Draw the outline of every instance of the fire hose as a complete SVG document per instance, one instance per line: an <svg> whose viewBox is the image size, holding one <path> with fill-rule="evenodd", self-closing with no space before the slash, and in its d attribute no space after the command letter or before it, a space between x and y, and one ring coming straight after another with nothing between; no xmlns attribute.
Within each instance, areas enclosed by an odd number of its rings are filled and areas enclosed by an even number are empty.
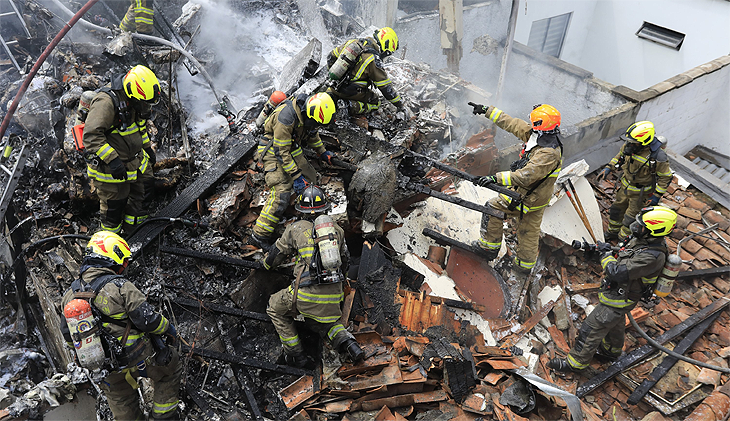
<svg viewBox="0 0 730 421"><path fill-rule="evenodd" d="M715 366L696 360L673 351L663 346L654 340L644 331L640 327L629 311L628 316L631 323L635 330L653 347L675 358L698 366L723 373L730 374L730 368L726 368Z"/></svg>

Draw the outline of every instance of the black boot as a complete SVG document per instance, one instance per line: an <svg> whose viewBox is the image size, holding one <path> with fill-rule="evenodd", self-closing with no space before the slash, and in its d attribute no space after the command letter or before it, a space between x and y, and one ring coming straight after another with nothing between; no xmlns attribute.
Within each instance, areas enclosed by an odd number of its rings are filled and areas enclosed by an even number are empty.
<svg viewBox="0 0 730 421"><path fill-rule="evenodd" d="M272 246L273 242L271 237L260 237L253 232L249 238L249 244L259 247L263 251L267 253Z"/></svg>
<svg viewBox="0 0 730 421"><path fill-rule="evenodd" d="M349 338L341 346L341 350L349 355L354 362L361 361L364 357L364 352L359 345L355 339Z"/></svg>
<svg viewBox="0 0 730 421"><path fill-rule="evenodd" d="M571 366L566 359L562 358L553 358L548 362L547 366L553 370L560 373L569 373L579 371Z"/></svg>
<svg viewBox="0 0 730 421"><path fill-rule="evenodd" d="M618 355L614 354L611 353L607 350L602 347L604 346L599 346L597 350L596 356L600 359L603 359L604 361L613 362L617 360L620 357L622 353L616 354Z"/></svg>
<svg viewBox="0 0 730 421"><path fill-rule="evenodd" d="M301 368L305 367L308 362L308 357L302 352L297 353L285 353L285 361L287 365L297 368Z"/></svg>
<svg viewBox="0 0 730 421"><path fill-rule="evenodd" d="M499 249L490 249L482 247L480 241L476 240L471 243L473 251L479 256L483 258L487 261L494 260L497 256L499 252Z"/></svg>

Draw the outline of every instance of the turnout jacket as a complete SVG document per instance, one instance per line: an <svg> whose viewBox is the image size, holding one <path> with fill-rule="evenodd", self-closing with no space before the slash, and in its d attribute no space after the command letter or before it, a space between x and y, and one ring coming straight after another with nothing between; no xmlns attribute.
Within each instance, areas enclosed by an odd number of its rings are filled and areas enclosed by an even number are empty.
<svg viewBox="0 0 730 421"><path fill-rule="evenodd" d="M146 297L134 284L123 277L119 277L103 286L94 299L92 303L102 314L123 323L119 324L102 321L102 327L119 341L122 340L126 328L121 325L131 321L131 327L124 346L128 349L134 347L138 340L144 341L144 349L137 361L146 358L154 354L154 350L146 333L162 335L167 331L170 324L167 318L158 312L146 301ZM81 274L81 282L89 284L99 277L106 275L117 275L112 269L99 267L90 267ZM61 310L74 298L74 292L69 288L62 297ZM65 328L64 335L67 331L65 320L60 324ZM134 364L136 361L129 361Z"/></svg>
<svg viewBox="0 0 730 421"><path fill-rule="evenodd" d="M644 291L650 288L653 289L666 261L667 248L664 238L657 239L650 238L634 238L615 256L611 253L606 253L600 261L607 281L599 294L599 302L610 307L631 310L641 298Z"/></svg>
<svg viewBox="0 0 730 421"><path fill-rule="evenodd" d="M265 153L262 157L265 172L274 171L278 165L295 180L302 174L293 158L303 153L300 144L305 141L319 156L326 151L317 131L317 127L311 128L305 127L302 112L307 96L302 94L294 98L288 98L281 103L264 122L264 139L260 140L257 151L258 157Z"/></svg>
<svg viewBox="0 0 730 421"><path fill-rule="evenodd" d="M91 102L84 129L83 142L89 154L94 155L88 159L87 172L89 177L101 182L110 183L119 183L136 180L138 172L145 173L149 164L149 158L144 149L151 146L147 130L147 120L138 117L132 106L127 107L129 118L126 128L117 127L118 111L110 95L105 92L98 92ZM108 164L118 156L124 162L127 172L127 180L113 179ZM119 99L129 101L123 91L119 90L113 90Z"/></svg>
<svg viewBox="0 0 730 421"><path fill-rule="evenodd" d="M366 88L371 84L378 88L386 99L393 104L398 104L401 100L400 96L393 87L392 83L384 69L382 61L380 58L380 47L377 41L373 37L369 37L362 39L351 39L331 51L328 60L330 67L341 53L350 43L359 42L363 46L363 50L360 54L357 60L348 71L350 78L350 82Z"/></svg>
<svg viewBox="0 0 730 421"><path fill-rule="evenodd" d="M660 195L665 193L672 179L672 173L667 155L664 150L658 149L652 157L652 152L650 147L646 146L634 153L624 157L624 161L621 167L623 174L621 182L626 189L632 192L647 191L655 188L655 192ZM625 142L618 153L608 164L612 167L619 163L621 157L625 155L625 149L628 142Z"/></svg>
<svg viewBox="0 0 730 421"><path fill-rule="evenodd" d="M264 266L267 270L280 264L288 257L296 254L296 259L294 273L297 274L303 265L305 267L300 280L304 281L309 278L309 268L317 246L314 241L316 237L316 233L313 234L314 226L313 221L305 220L299 220L287 226L283 234L275 243L273 248L267 255L264 261ZM347 268L349 257L349 253L344 238L344 231L339 225L335 223L334 228L336 232L336 237L340 246L340 253L343 270Z"/></svg>
<svg viewBox="0 0 730 421"><path fill-rule="evenodd" d="M523 151L519 157L527 159L527 163L521 168L511 171L503 171L495 174L497 184L509 187L515 190L523 196L522 203L516 208L524 213L534 212L547 206L553 194L554 185L562 166L562 146L558 139L556 134L544 134L540 135L532 130L531 125L526 121L509 116L500 109L490 106L487 110L485 116L494 122L500 128L511 133L532 147ZM506 195L500 194L503 200L510 204L512 199ZM534 135L537 144L533 146L528 143ZM533 188L532 193L526 194Z"/></svg>

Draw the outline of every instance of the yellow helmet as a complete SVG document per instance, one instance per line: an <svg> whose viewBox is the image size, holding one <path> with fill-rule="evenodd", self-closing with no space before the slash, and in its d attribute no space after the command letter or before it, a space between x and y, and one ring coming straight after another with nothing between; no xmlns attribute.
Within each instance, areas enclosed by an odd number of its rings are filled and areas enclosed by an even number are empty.
<svg viewBox="0 0 730 421"><path fill-rule="evenodd" d="M318 93L309 97L306 102L306 115L310 118L321 124L326 125L332 121L332 118L336 111L335 103L329 94L325 93Z"/></svg>
<svg viewBox="0 0 730 421"><path fill-rule="evenodd" d="M374 36L379 43L381 51L383 56L387 56L392 54L397 50L399 45L398 36L392 28L388 27L383 27L375 32Z"/></svg>
<svg viewBox="0 0 730 421"><path fill-rule="evenodd" d="M102 258L110 261L110 263L117 265L123 265L125 260L131 257L131 251L127 242L117 234L109 231L98 231L89 239L86 249L86 255L89 256Z"/></svg>
<svg viewBox="0 0 730 421"><path fill-rule="evenodd" d="M130 69L123 79L123 85L125 93L129 98L155 103L159 100L161 92L160 84L155 74L148 68L142 65L138 65Z"/></svg>
<svg viewBox="0 0 730 421"><path fill-rule="evenodd" d="M650 235L656 237L665 236L672 232L677 222L677 215L675 211L663 206L644 207L636 217L636 221L649 232Z"/></svg>
<svg viewBox="0 0 730 421"><path fill-rule="evenodd" d="M624 136L622 136L622 139L636 142L644 146L649 145L654 139L655 133L655 129L653 123L649 121L641 121L635 123L628 128Z"/></svg>

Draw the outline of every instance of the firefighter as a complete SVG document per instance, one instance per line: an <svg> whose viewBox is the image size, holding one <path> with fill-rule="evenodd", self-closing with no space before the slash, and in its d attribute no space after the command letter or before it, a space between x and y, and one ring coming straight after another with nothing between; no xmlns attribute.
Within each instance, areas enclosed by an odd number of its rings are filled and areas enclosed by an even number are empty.
<svg viewBox="0 0 730 421"><path fill-rule="evenodd" d="M362 49L355 62L351 64L343 77L347 79L336 89L332 86L325 91L329 93L336 99L342 99L348 102L348 110L351 115L364 114L379 108L380 102L378 94L370 89L371 84L377 87L386 99L401 110L405 108L401 97L395 90L383 67L382 60L394 53L398 48L398 37L394 30L389 27L384 27L374 32L373 36L361 39L351 39L331 51L328 57L328 65L330 69L345 49L352 43L359 43L358 49Z"/></svg>
<svg viewBox="0 0 730 421"><path fill-rule="evenodd" d="M100 199L101 229L120 234L124 222L125 232L130 232L147 218L154 191L153 167L157 159L147 131L147 120L151 114L151 107L160 100L160 84L154 73L146 66L136 65L124 75L113 75L110 87L102 88L94 97L90 105L84 128L83 141L87 151L87 173Z"/></svg>
<svg viewBox="0 0 730 421"><path fill-rule="evenodd" d="M329 263L322 260L328 257L321 252L320 242L328 237L318 236L314 221L317 216L325 213L331 206L323 191L315 185L309 185L298 196L295 209L303 215L301 219L287 226L284 233L271 248L264 260L264 268L268 270L277 266L287 258L296 254L296 265L294 271L296 278L292 285L271 296L266 310L272 321L282 343L286 364L302 368L308 361L294 323L294 318L299 315L303 315L306 325L328 339L333 348L347 354L355 361L362 359L364 354L354 337L345 328L340 319L342 315L340 304L344 298L342 285L348 264L349 254L344 238L344 231L334 221L329 224L334 231L333 235L339 246L340 268L327 275L323 269ZM298 291L294 300L294 290Z"/></svg>
<svg viewBox="0 0 730 421"><path fill-rule="evenodd" d="M80 276L63 295L61 308L76 298L92 292L91 302L101 316L101 325L111 341L115 341L120 352L113 356L119 364L119 370L109 373L100 385L106 396L116 420L144 420L144 415L140 408L137 379L141 376L150 378L154 383L154 394L152 412L153 419L180 419L177 412L180 381L182 369L177 351L171 346L165 345L157 335L177 336L175 327L146 301L146 297L128 280L122 275L129 262L131 252L126 241L117 234L107 231L98 231L89 240L79 272ZM71 341L66 323L61 323L66 341Z"/></svg>
<svg viewBox="0 0 730 421"><path fill-rule="evenodd" d="M655 284L665 264L667 253L665 238L675 227L677 215L673 210L660 206L643 208L631 225L632 238L615 258L609 243L598 243L598 251L602 253L601 262L605 277L599 296L599 303L582 324L574 345L566 358L555 358L549 361L548 366L556 371L564 373L573 371L578 372L586 368L596 352L610 360L615 360L621 355L624 343L625 325L626 314L630 312L643 297L648 298L652 296Z"/></svg>
<svg viewBox="0 0 730 421"><path fill-rule="evenodd" d="M130 5L120 24L120 29L124 31L150 35L153 33L153 24L154 12L152 7L153 5L153 0L131 0Z"/></svg>
<svg viewBox="0 0 730 421"><path fill-rule="evenodd" d="M473 114L483 114L501 128L513 134L524 142L519 160L512 163L509 171L503 171L493 175L480 177L476 183L482 187L494 183L511 188L521 194L523 200L519 202L503 194L489 200L486 205L505 213L508 217L516 218L517 223L517 249L513 267L519 273L529 273L535 265L538 256L540 229L544 211L552 196L554 183L561 169L562 159L562 147L559 128L561 120L560 114L554 107L544 104L536 105L530 114L530 123L520 119L511 117L496 107L470 103L473 107ZM481 237L475 244L487 260L495 259L502 245L503 227L503 220L483 214L480 230Z"/></svg>
<svg viewBox="0 0 730 421"><path fill-rule="evenodd" d="M257 158L263 165L266 183L270 190L269 196L253 228L251 242L266 250L273 243L275 230L289 204L292 191L298 194L302 192L307 184L317 182L317 173L304 156L300 145L305 141L319 155L321 160L331 163L333 153L326 150L316 129L331 122L336 111L333 99L327 93L318 93L308 97L304 94L282 101L264 123L264 136L258 141Z"/></svg>
<svg viewBox="0 0 730 421"><path fill-rule="evenodd" d="M604 237L608 240L613 240L627 237L630 233L629 227L642 206L656 206L666 191L672 179L672 173L667 155L662 148L663 144L655 135L655 126L649 121L640 121L630 126L621 137L625 142L618 153L598 175L599 180L607 176L614 166L620 166L623 174L620 180L622 187L616 189L615 200L609 211L609 225Z"/></svg>

